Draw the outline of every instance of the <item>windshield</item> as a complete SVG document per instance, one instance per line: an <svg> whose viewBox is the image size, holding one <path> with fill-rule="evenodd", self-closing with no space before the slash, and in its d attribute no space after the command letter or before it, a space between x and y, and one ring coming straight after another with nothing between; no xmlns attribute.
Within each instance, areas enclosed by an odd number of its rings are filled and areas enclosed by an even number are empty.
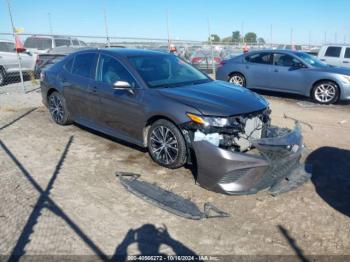
<svg viewBox="0 0 350 262"><path fill-rule="evenodd" d="M46 38L27 38L25 41L24 46L27 48L34 48L40 50L44 50L53 48L52 47L52 39Z"/></svg>
<svg viewBox="0 0 350 262"><path fill-rule="evenodd" d="M299 52L294 54L299 57L301 60L309 65L320 68L327 67L329 66L325 63L324 63L315 57L305 53Z"/></svg>
<svg viewBox="0 0 350 262"><path fill-rule="evenodd" d="M138 72L150 88L163 87L175 87L187 85L192 84L198 84L213 81L202 73L174 55L159 55L152 55L129 57L129 60L134 67Z"/></svg>

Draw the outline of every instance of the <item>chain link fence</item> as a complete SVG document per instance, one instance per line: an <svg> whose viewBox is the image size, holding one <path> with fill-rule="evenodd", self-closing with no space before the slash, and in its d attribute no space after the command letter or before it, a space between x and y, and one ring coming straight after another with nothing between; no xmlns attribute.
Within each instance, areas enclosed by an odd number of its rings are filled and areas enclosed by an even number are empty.
<svg viewBox="0 0 350 262"><path fill-rule="evenodd" d="M55 35L35 33L18 34L8 33L0 33L0 86L7 86L19 89L25 92L30 87L39 83L40 73L43 68L58 61L68 54L77 50L85 48L128 48L147 49L165 52L173 52L202 71L215 75L215 69L222 60L242 53L246 46L250 50L272 48L293 48L303 50L315 50L320 47L314 46L301 46L297 45L288 47L288 45L247 43L237 42L217 42L182 40L171 40L159 38L115 37L78 35ZM16 38L20 40L24 48L18 46L18 41L15 41Z"/></svg>

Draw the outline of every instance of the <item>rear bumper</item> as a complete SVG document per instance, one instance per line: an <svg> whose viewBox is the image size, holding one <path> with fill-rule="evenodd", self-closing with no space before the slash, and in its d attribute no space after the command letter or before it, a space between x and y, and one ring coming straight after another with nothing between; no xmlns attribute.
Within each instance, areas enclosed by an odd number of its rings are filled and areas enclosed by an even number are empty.
<svg viewBox="0 0 350 262"><path fill-rule="evenodd" d="M298 123L295 128L285 133L285 129L273 128L269 130L267 138L252 141L260 154L255 155L248 153L240 153L234 152L220 148L206 141L195 141L192 145L195 152L197 165L197 180L198 184L207 189L216 192L234 195L253 194L272 187L293 173L296 169L300 168L300 160L303 149L301 130Z"/></svg>

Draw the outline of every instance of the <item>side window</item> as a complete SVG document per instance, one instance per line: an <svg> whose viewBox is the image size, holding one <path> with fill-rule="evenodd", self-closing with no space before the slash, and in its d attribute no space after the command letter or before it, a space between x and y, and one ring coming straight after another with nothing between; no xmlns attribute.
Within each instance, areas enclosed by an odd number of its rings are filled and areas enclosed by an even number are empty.
<svg viewBox="0 0 350 262"><path fill-rule="evenodd" d="M251 63L266 64L272 64L272 54L270 53L260 53L258 54L253 54L245 58L247 62Z"/></svg>
<svg viewBox="0 0 350 262"><path fill-rule="evenodd" d="M83 54L79 54L75 56L74 62L72 70L72 74L75 74L83 77L90 78L94 78L93 74L95 67L96 54L94 53L87 53Z"/></svg>
<svg viewBox="0 0 350 262"><path fill-rule="evenodd" d="M113 58L109 56L104 55L100 55L97 74L97 81L105 82L106 83L112 85L117 81L125 81L131 84L132 86L135 85L135 81L131 75L120 62Z"/></svg>
<svg viewBox="0 0 350 262"><path fill-rule="evenodd" d="M70 46L70 40L66 39L55 39L55 45L56 47L63 46Z"/></svg>
<svg viewBox="0 0 350 262"><path fill-rule="evenodd" d="M13 43L7 42L0 42L0 52L15 52L15 45Z"/></svg>
<svg viewBox="0 0 350 262"><path fill-rule="evenodd" d="M75 39L72 40L73 45L79 46L77 45L79 45L79 41Z"/></svg>
<svg viewBox="0 0 350 262"><path fill-rule="evenodd" d="M327 48L325 55L327 57L339 57L341 52L341 47L340 47L331 46Z"/></svg>
<svg viewBox="0 0 350 262"><path fill-rule="evenodd" d="M277 66L292 67L297 65L301 63L299 60L289 55L285 54L280 54L276 53L275 55L274 53L274 64Z"/></svg>
<svg viewBox="0 0 350 262"><path fill-rule="evenodd" d="M72 70L72 68L74 60L74 56L73 56L69 58L63 66L65 70L67 70L69 72L73 71Z"/></svg>
<svg viewBox="0 0 350 262"><path fill-rule="evenodd" d="M344 58L350 58L350 48L346 48L345 54Z"/></svg>

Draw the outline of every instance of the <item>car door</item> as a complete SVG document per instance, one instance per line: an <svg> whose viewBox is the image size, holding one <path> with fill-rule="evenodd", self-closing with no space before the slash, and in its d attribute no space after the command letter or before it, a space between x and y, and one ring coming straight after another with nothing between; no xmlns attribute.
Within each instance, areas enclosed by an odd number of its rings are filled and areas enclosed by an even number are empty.
<svg viewBox="0 0 350 262"><path fill-rule="evenodd" d="M278 91L286 92L299 93L304 94L306 78L308 68L302 61L295 57L291 55L284 53L280 53L276 52L273 56L273 72L274 76L271 85L272 89Z"/></svg>
<svg viewBox="0 0 350 262"><path fill-rule="evenodd" d="M350 47L344 47L344 54L343 58L341 62L342 62L342 66L345 67L350 68Z"/></svg>
<svg viewBox="0 0 350 262"><path fill-rule="evenodd" d="M320 60L330 65L337 66L342 66L341 61L341 55L342 47L340 46L328 46L323 57Z"/></svg>
<svg viewBox="0 0 350 262"><path fill-rule="evenodd" d="M142 101L144 89L138 87L140 86L135 79L122 63L122 62L114 57L104 54L100 54L98 61L98 65L95 85L100 101L100 107L99 109L101 117L100 122L107 133L111 134L130 141L136 140L140 141L142 139L143 135L144 106L142 105ZM118 81L123 81L129 83L132 88L119 88L113 85Z"/></svg>
<svg viewBox="0 0 350 262"><path fill-rule="evenodd" d="M273 75L272 70L272 52L262 52L258 53L248 54L245 58L244 69L244 73L246 77L247 85L248 88L264 89L268 89L271 87L271 83Z"/></svg>
<svg viewBox="0 0 350 262"><path fill-rule="evenodd" d="M98 56L96 52L84 52L70 57L63 66L62 73L60 77L61 84L64 88L64 95L66 99L70 113L71 113L76 121L93 127L95 121L99 118L97 111L99 103L98 97L94 91L93 87L96 69L96 64Z"/></svg>
<svg viewBox="0 0 350 262"><path fill-rule="evenodd" d="M14 43L8 42L0 42L0 58L1 63L0 65L4 67L5 71L8 73L14 72L18 72L18 60L17 55L15 51L15 47Z"/></svg>

